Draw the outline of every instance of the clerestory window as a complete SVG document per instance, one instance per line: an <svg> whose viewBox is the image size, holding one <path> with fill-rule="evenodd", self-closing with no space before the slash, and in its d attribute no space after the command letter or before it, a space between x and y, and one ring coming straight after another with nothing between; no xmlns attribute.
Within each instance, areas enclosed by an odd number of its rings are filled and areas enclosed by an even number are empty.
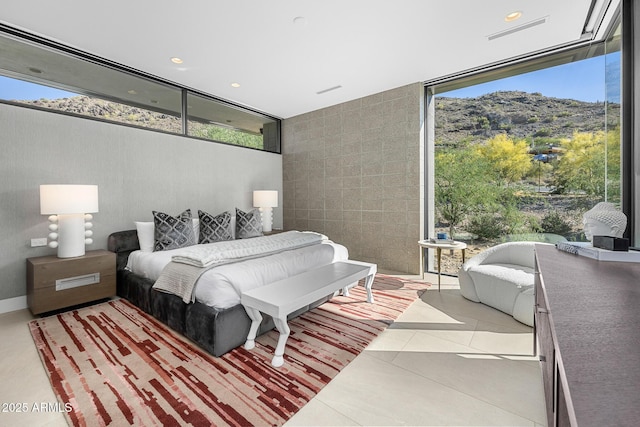
<svg viewBox="0 0 640 427"><path fill-rule="evenodd" d="M280 153L280 119L236 105L203 93L197 93L103 60L6 27L0 27L0 102L105 121L267 151Z"/></svg>

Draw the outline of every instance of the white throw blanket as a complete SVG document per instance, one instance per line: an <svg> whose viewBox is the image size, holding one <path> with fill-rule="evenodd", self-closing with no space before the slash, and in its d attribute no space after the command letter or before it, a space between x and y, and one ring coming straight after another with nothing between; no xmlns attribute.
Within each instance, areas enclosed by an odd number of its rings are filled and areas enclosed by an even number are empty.
<svg viewBox="0 0 640 427"><path fill-rule="evenodd" d="M193 302L196 282L201 275L212 267L273 254L287 250L318 244L327 239L324 235L312 232L289 231L275 235L198 245L187 247L172 257L172 261L163 270L153 287L158 290L179 295L185 303Z"/></svg>
<svg viewBox="0 0 640 427"><path fill-rule="evenodd" d="M327 238L323 235L312 232L289 231L273 235L257 237L249 239L242 239L218 242L209 244L190 246L172 257L172 261L188 264L202 268L229 261L274 253L284 250L292 249L319 243Z"/></svg>

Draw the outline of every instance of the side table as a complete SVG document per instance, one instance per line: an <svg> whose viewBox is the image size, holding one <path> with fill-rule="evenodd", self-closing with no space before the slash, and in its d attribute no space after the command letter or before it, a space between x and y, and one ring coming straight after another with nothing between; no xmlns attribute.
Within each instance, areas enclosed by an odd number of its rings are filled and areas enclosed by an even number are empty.
<svg viewBox="0 0 640 427"><path fill-rule="evenodd" d="M448 249L453 250L458 249L462 251L462 262L465 263L465 258L467 243L455 241L439 242L433 242L429 240L421 240L417 243L420 245L420 264L422 271L422 277L424 280L424 249L436 249L438 280L438 291L440 291L441 279L441 253L442 249Z"/></svg>
<svg viewBox="0 0 640 427"><path fill-rule="evenodd" d="M116 264L115 253L104 250L86 251L84 256L69 258L59 258L55 255L27 259L27 301L31 311L35 315L109 297L116 296Z"/></svg>

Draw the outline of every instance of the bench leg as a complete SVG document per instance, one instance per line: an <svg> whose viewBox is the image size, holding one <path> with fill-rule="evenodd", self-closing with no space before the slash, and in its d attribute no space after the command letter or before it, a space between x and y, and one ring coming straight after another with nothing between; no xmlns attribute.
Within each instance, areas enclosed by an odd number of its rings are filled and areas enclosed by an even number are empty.
<svg viewBox="0 0 640 427"><path fill-rule="evenodd" d="M375 275L375 273L370 275L365 278L365 286L367 293L367 302L371 303L375 303L374 298L372 292L372 285L374 281Z"/></svg>
<svg viewBox="0 0 640 427"><path fill-rule="evenodd" d="M342 296L349 297L350 295L349 290L349 286L344 286L346 287L342 288ZM355 286L357 286L357 282L356 281Z"/></svg>
<svg viewBox="0 0 640 427"><path fill-rule="evenodd" d="M276 348L274 352L274 356L272 360L272 366L277 367L281 367L284 363L284 359L283 357L287 340L290 333L290 329L287 322L287 318L286 317L282 318L273 318L276 327L280 334L278 340Z"/></svg>
<svg viewBox="0 0 640 427"><path fill-rule="evenodd" d="M250 350L255 347L255 338L257 334L258 329L262 321L262 316L259 310L245 306L246 311L252 321L248 335L244 347L245 349Z"/></svg>

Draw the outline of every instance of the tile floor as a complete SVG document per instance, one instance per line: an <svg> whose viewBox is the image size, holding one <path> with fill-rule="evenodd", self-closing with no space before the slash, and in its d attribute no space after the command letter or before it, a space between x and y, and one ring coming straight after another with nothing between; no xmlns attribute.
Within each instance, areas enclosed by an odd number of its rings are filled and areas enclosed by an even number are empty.
<svg viewBox="0 0 640 427"><path fill-rule="evenodd" d="M458 292L456 279L443 276L443 285L440 293L435 285L408 308L390 328L384 332L311 401L288 422L285 426L374 426L378 425L447 426L526 426L537 427L546 425L541 375L537 360L532 354L532 330L507 315L485 306L465 300ZM53 412L33 412L33 404L56 402L26 325L31 318L27 309L0 315L0 409L0 426L66 426L63 415ZM9 413L1 411L9 403L27 403L28 413ZM435 277L427 275L427 279L436 284Z"/></svg>

